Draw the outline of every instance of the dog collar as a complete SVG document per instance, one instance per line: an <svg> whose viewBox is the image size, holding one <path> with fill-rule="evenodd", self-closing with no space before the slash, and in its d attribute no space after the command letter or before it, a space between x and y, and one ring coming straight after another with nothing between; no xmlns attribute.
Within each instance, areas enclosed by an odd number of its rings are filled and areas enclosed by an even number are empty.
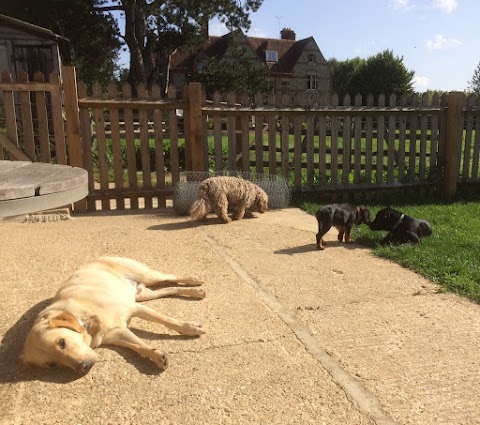
<svg viewBox="0 0 480 425"><path fill-rule="evenodd" d="M400 218L398 220L395 224L392 229L392 231L394 230L400 225L404 218L404 214L401 214Z"/></svg>

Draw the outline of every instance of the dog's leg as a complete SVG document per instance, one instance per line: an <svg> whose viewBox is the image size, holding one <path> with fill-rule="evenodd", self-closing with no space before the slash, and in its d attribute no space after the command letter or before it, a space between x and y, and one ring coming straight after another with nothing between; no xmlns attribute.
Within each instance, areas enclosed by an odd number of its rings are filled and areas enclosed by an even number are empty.
<svg viewBox="0 0 480 425"><path fill-rule="evenodd" d="M138 317L145 320L154 322L159 323L170 329L174 330L181 334L192 336L196 336L205 333L200 324L193 322L183 322L161 314L154 310L136 302L135 307L131 317Z"/></svg>
<svg viewBox="0 0 480 425"><path fill-rule="evenodd" d="M196 288L183 288L173 287L160 289L156 290L152 290L148 288L143 287L140 292L136 294L135 300L138 302L153 300L154 299L172 296L178 296L189 297L198 299L202 299L205 297L205 293L202 289Z"/></svg>
<svg viewBox="0 0 480 425"><path fill-rule="evenodd" d="M388 233L380 242L381 245L386 245L391 243L395 243L396 242L396 238L395 237L392 233Z"/></svg>
<svg viewBox="0 0 480 425"><path fill-rule="evenodd" d="M245 215L245 207L243 206L239 206L233 211L232 218L234 220L238 220L242 219Z"/></svg>
<svg viewBox="0 0 480 425"><path fill-rule="evenodd" d="M168 359L165 353L159 352L158 349L151 347L139 338L128 328L115 328L106 333L103 339L102 345L110 345L128 348L136 352L142 356L148 358L154 362L162 371L168 367Z"/></svg>
<svg viewBox="0 0 480 425"><path fill-rule="evenodd" d="M169 274L165 274L155 270L140 262L128 258L114 257L102 257L99 261L114 266L115 270L129 279L135 282L143 284L146 286L152 286L166 284L175 284L178 286L199 286L203 284L203 281L195 277L186 275L180 276Z"/></svg>
<svg viewBox="0 0 480 425"><path fill-rule="evenodd" d="M413 244L418 245L416 244L420 244L420 240L417 234L414 232L407 231L405 235L406 239Z"/></svg>
<svg viewBox="0 0 480 425"><path fill-rule="evenodd" d="M346 233L346 228L342 226L340 227L338 227L339 232L338 236L338 240L339 242L343 242L343 238L345 234L345 240L347 243L347 239L348 235Z"/></svg>
<svg viewBox="0 0 480 425"><path fill-rule="evenodd" d="M351 227L347 226L345 228L344 238L345 236L345 243L348 243L346 244L352 243L352 242L350 238L351 231Z"/></svg>
<svg viewBox="0 0 480 425"><path fill-rule="evenodd" d="M219 218L223 223L228 223L232 221L230 217L228 217L228 200L226 195L225 194L221 194L218 198L216 203L214 204L214 208L215 212Z"/></svg>
<svg viewBox="0 0 480 425"><path fill-rule="evenodd" d="M317 248L319 250L324 250L325 248L324 244L323 237L329 230L331 228L331 224L319 221L318 224L319 224L319 228L318 232L316 236Z"/></svg>

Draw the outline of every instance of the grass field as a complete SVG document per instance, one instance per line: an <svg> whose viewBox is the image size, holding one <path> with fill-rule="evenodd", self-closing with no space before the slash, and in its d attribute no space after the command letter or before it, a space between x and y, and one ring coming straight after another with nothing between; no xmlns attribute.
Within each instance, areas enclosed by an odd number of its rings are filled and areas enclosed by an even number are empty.
<svg viewBox="0 0 480 425"><path fill-rule="evenodd" d="M459 201L449 204L434 203L418 205L389 205L408 215L425 219L431 223L433 230L433 236L422 238L422 242L418 247L407 244L399 246L382 246L378 243L387 232L373 232L366 225L359 226L359 234L354 233L356 241L372 248L374 254L393 261L420 274L433 282L439 283L439 291L451 291L465 296L478 303L480 302L480 263L479 259L480 245L480 200L474 201ZM321 205L303 201L300 207L313 215ZM377 211L387 205L368 205L373 219Z"/></svg>

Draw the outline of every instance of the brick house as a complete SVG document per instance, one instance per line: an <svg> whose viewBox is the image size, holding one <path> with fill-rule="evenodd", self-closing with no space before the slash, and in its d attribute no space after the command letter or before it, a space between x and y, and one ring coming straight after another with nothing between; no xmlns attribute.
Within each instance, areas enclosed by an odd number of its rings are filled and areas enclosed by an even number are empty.
<svg viewBox="0 0 480 425"><path fill-rule="evenodd" d="M313 36L297 41L294 31L288 28L283 28L280 39L249 37L238 31L221 36L208 36L208 28L205 34L208 40L195 51L190 53L180 52L173 55L170 71L170 79L176 87L180 88L189 80L189 76L195 72L200 72L205 63L206 58L214 56L218 58L232 58L229 39L235 35L236 41L244 50L248 56L260 66L267 67L269 71L269 78L276 93L285 93L292 95L303 92L332 93L333 79L328 65Z"/></svg>

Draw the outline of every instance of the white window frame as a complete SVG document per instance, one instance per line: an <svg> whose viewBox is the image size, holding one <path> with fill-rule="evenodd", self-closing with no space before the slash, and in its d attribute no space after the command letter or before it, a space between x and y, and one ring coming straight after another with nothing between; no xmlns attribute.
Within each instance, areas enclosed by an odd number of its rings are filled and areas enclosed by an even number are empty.
<svg viewBox="0 0 480 425"><path fill-rule="evenodd" d="M309 74L307 77L307 90L310 91L314 91L318 90L318 75L316 74Z"/></svg>
<svg viewBox="0 0 480 425"><path fill-rule="evenodd" d="M270 50L266 50L266 61L269 62L277 62L278 60L278 51Z"/></svg>

